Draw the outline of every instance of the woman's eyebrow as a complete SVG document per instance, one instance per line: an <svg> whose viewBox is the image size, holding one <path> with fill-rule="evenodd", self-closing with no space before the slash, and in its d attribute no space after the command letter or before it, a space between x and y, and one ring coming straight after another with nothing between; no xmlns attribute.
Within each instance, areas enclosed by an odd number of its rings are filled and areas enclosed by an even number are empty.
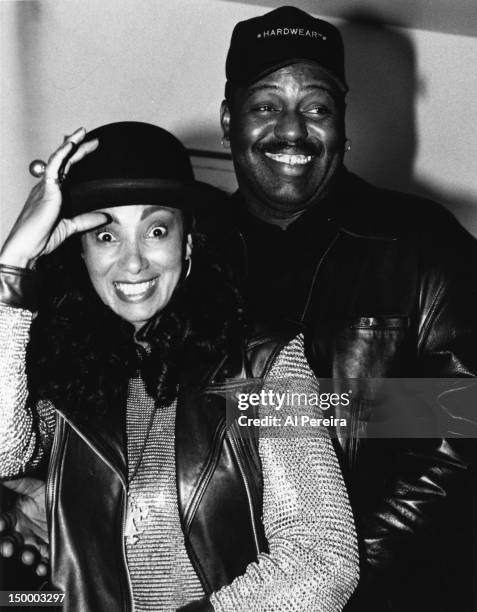
<svg viewBox="0 0 477 612"><path fill-rule="evenodd" d="M141 221L145 219L155 212L159 213L164 214L168 216L172 215L172 211L168 210L164 208L153 205L144 210L141 215L140 219Z"/></svg>

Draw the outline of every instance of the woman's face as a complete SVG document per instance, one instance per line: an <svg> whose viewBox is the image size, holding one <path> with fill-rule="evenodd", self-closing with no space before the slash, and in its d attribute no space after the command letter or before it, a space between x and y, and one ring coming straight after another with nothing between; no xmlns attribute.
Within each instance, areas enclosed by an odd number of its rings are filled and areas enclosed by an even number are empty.
<svg viewBox="0 0 477 612"><path fill-rule="evenodd" d="M131 205L116 207L106 207L99 210L111 216L111 223L86 233L82 237L83 258L92 284L102 301L121 317L134 325L136 331L167 305L179 280L184 260L191 256L191 236L187 235L187 241L184 248L184 231L182 214L176 209L153 205Z"/></svg>

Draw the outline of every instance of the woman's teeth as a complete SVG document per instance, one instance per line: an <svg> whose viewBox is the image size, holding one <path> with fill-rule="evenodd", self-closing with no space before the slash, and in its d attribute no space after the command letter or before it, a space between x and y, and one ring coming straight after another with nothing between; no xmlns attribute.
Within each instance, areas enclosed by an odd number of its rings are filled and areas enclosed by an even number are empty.
<svg viewBox="0 0 477 612"><path fill-rule="evenodd" d="M285 164L294 165L304 165L312 161L313 157L314 156L298 155L276 154L265 152L265 156L277 162Z"/></svg>
<svg viewBox="0 0 477 612"><path fill-rule="evenodd" d="M157 277L148 281L137 283L128 283L114 282L114 286L118 289L124 294L128 296L140 295L145 292L155 284L157 280Z"/></svg>

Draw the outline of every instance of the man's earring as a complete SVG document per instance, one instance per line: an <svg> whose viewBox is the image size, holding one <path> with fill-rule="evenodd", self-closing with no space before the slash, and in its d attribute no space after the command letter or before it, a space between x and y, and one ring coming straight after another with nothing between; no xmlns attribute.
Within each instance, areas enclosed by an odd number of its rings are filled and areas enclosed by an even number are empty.
<svg viewBox="0 0 477 612"><path fill-rule="evenodd" d="M189 276L191 271L192 263L190 256L187 260L188 264L188 268L186 274L185 273L185 278L186 280Z"/></svg>
<svg viewBox="0 0 477 612"><path fill-rule="evenodd" d="M349 152L350 151L352 146L352 143L351 139L346 139L345 142L345 148L344 146L345 152Z"/></svg>
<svg viewBox="0 0 477 612"><path fill-rule="evenodd" d="M230 141L228 136L224 135L221 140L221 144L223 148L229 149L230 147Z"/></svg>

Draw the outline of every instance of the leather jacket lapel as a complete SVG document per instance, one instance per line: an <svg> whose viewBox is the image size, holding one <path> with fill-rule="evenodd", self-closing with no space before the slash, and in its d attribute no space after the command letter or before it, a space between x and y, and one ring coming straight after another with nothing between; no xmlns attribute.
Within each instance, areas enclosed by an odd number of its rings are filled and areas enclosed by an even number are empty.
<svg viewBox="0 0 477 612"><path fill-rule="evenodd" d="M57 410L76 431L82 437L112 466L121 477L125 484L127 480L126 435L125 412L125 403L115 408L111 406L103 414L99 414L93 409L86 409L80 413L71 413L63 407L57 407Z"/></svg>

